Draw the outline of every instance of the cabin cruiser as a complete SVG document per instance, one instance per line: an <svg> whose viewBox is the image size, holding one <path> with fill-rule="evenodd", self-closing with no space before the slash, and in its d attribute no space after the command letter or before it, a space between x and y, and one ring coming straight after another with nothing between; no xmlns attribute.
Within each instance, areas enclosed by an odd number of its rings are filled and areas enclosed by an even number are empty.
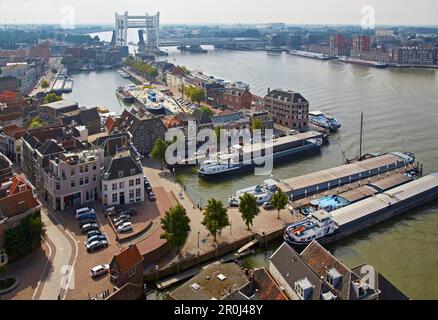
<svg viewBox="0 0 438 320"><path fill-rule="evenodd" d="M317 126L322 127L329 130L333 132L337 131L341 126L340 122L335 118L330 116L328 116L323 113L319 111L312 111L314 112L309 112L309 122Z"/></svg>
<svg viewBox="0 0 438 320"><path fill-rule="evenodd" d="M232 207L238 207L240 202L240 197L246 193L250 194L256 198L257 205L262 205L266 202L270 202L274 193L276 192L277 188L277 184L278 182L272 179L269 179L264 181L262 185L258 185L242 189L237 191L229 200L229 205Z"/></svg>

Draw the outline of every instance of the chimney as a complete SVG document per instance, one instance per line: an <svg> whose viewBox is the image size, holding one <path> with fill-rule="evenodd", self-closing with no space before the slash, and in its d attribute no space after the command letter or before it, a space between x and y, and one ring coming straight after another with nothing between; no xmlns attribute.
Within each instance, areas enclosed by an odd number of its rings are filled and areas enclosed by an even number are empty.
<svg viewBox="0 0 438 320"><path fill-rule="evenodd" d="M269 95L271 91L271 89L269 87L267 90L267 94Z"/></svg>

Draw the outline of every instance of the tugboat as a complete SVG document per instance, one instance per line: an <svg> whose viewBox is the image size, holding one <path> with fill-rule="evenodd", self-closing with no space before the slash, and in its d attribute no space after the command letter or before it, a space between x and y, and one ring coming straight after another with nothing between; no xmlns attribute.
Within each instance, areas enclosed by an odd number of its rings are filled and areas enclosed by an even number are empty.
<svg viewBox="0 0 438 320"><path fill-rule="evenodd" d="M127 91L124 88L120 87L119 87L116 92L117 97L124 102L124 103L129 104L134 102L134 97Z"/></svg>
<svg viewBox="0 0 438 320"><path fill-rule="evenodd" d="M340 122L335 118L333 117L328 116L324 114L320 111L312 111L314 112L309 112L309 122L315 125L331 131L332 132L336 132L341 126Z"/></svg>

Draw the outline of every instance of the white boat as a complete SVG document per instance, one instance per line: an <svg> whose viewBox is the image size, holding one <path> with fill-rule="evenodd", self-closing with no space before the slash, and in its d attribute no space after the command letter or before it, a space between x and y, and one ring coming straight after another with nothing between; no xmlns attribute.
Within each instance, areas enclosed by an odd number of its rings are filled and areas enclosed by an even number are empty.
<svg viewBox="0 0 438 320"><path fill-rule="evenodd" d="M329 130L333 132L337 131L341 126L340 122L335 118L331 116L326 115L320 111L313 111L309 112L309 122L320 127L322 127Z"/></svg>
<svg viewBox="0 0 438 320"><path fill-rule="evenodd" d="M240 197L247 193L255 197L258 205L261 205L267 202L271 201L273 195L277 189L277 184L278 182L272 179L269 179L264 181L262 185L258 185L242 189L237 191L229 200L229 206L235 207L239 205L240 201Z"/></svg>

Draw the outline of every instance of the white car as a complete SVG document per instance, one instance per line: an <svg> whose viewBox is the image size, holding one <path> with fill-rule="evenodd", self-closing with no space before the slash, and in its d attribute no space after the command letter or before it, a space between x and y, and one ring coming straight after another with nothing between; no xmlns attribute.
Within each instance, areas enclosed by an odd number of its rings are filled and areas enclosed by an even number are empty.
<svg viewBox="0 0 438 320"><path fill-rule="evenodd" d="M132 223L130 222L126 222L121 225L117 227L117 232L120 233L128 232L133 230L132 225Z"/></svg>
<svg viewBox="0 0 438 320"><path fill-rule="evenodd" d="M75 218L78 219L79 219L81 215L88 214L95 214L95 210L93 208L85 207L83 208L77 209L76 211Z"/></svg>
<svg viewBox="0 0 438 320"><path fill-rule="evenodd" d="M293 135L297 135L298 133L298 131L294 130L289 130L288 134L292 136Z"/></svg>
<svg viewBox="0 0 438 320"><path fill-rule="evenodd" d="M104 265L99 265L92 268L90 272L90 276L94 279L98 277L102 276L109 272L110 267L109 264L102 264Z"/></svg>

